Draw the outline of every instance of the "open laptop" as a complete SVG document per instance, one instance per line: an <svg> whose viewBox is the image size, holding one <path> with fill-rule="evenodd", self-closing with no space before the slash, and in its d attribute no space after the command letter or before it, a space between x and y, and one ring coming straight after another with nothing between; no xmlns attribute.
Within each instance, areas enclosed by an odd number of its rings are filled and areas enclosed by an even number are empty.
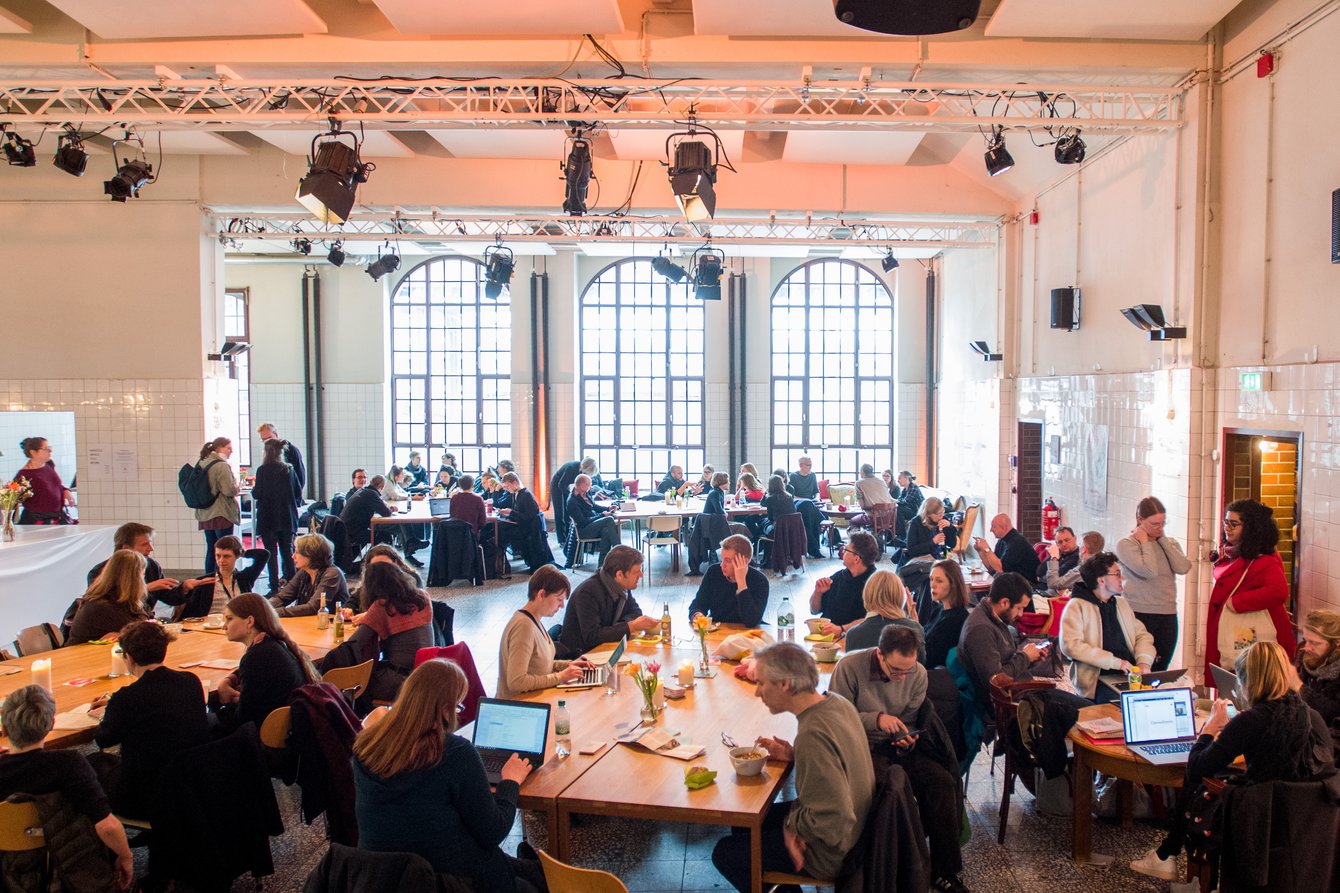
<svg viewBox="0 0 1340 893"><path fill-rule="evenodd" d="M1171 669L1142 674L1141 688L1156 688L1182 679L1186 674L1186 669ZM1127 675L1123 673L1108 673L1100 676L1100 682L1119 693L1129 690L1129 683Z"/></svg>
<svg viewBox="0 0 1340 893"><path fill-rule="evenodd" d="M492 785L501 782L501 769L513 753L518 754L536 768L542 765L545 758L550 709L549 704L486 698L480 698L473 728L473 742L484 764L487 779Z"/></svg>
<svg viewBox="0 0 1340 893"><path fill-rule="evenodd" d="M429 497L428 501L429 507L429 512L432 517L448 517L450 513L450 497Z"/></svg>
<svg viewBox="0 0 1340 893"><path fill-rule="evenodd" d="M1235 673L1216 664L1211 664L1210 668L1213 682L1220 698L1226 698L1232 701L1235 707L1240 711L1247 709L1248 705L1246 705L1239 688L1239 681Z"/></svg>
<svg viewBox="0 0 1340 893"><path fill-rule="evenodd" d="M1130 750L1154 765L1170 765L1185 764L1196 738L1193 692L1187 688L1126 690L1120 694L1125 743Z"/></svg>
<svg viewBox="0 0 1340 893"><path fill-rule="evenodd" d="M617 672L617 665L627 645L627 638L625 635L612 651L585 656L594 665L585 669L582 677L571 682L558 685L558 689L582 689L605 685L610 672Z"/></svg>

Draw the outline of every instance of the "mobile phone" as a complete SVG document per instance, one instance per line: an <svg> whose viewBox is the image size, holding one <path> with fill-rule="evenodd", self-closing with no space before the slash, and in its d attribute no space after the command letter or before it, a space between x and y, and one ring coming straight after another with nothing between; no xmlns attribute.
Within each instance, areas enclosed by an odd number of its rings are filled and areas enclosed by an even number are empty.
<svg viewBox="0 0 1340 893"><path fill-rule="evenodd" d="M925 730L921 728L916 728L898 734L892 739L892 743L897 743L909 737L919 736L923 734Z"/></svg>

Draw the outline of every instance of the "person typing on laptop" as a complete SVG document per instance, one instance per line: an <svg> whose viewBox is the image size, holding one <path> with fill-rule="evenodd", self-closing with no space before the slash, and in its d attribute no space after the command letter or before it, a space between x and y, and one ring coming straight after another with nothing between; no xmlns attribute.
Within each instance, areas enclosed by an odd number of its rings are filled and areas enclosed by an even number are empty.
<svg viewBox="0 0 1340 893"><path fill-rule="evenodd" d="M570 590L570 583L563 573L550 564L536 569L529 581L527 603L512 616L502 634L500 645L497 698L511 698L518 694L579 680L590 663L584 660L555 660L556 647L544 625L544 619L551 617L564 606Z"/></svg>
<svg viewBox="0 0 1340 893"><path fill-rule="evenodd" d="M1128 672L1134 665L1147 674L1155 658L1154 640L1121 595L1123 582L1117 557L1109 552L1101 552L1084 561L1079 567L1080 579L1073 585L1071 597L1062 614L1060 644L1062 653L1072 661L1069 672L1078 693L1085 698L1102 702L1113 699L1111 689L1098 687L1098 677L1103 670Z"/></svg>

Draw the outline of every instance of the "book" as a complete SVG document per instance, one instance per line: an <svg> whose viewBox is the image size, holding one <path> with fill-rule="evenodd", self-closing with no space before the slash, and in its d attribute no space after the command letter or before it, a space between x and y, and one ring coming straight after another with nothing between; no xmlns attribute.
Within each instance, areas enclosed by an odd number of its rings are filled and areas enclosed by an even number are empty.
<svg viewBox="0 0 1340 893"><path fill-rule="evenodd" d="M616 739L620 743L642 748L654 754L686 761L691 760L705 753L705 747L684 743L678 737L681 733L653 727L639 727Z"/></svg>

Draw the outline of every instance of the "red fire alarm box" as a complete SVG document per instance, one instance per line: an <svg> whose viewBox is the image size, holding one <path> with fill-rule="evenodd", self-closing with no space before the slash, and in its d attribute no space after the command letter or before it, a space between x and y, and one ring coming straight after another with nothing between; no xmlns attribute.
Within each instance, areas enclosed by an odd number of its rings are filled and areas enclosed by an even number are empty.
<svg viewBox="0 0 1340 893"><path fill-rule="evenodd" d="M1257 61L1257 74L1258 78L1264 78L1270 75L1275 71L1276 63L1276 58L1274 53L1270 51L1262 51Z"/></svg>

